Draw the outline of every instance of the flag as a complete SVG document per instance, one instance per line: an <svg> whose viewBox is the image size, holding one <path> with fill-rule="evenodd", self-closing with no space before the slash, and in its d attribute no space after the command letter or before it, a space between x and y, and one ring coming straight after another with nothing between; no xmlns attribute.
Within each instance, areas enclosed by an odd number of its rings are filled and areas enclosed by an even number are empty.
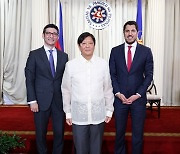
<svg viewBox="0 0 180 154"><path fill-rule="evenodd" d="M58 20L59 34L59 38L57 42L56 43L56 48L57 48L62 51L64 51L64 47L63 32L63 24L62 13L62 9L61 2L58 0L59 3L58 8L58 13L57 17L58 15Z"/></svg>
<svg viewBox="0 0 180 154"><path fill-rule="evenodd" d="M138 25L138 38L137 39L138 43L143 44L142 33L142 0L138 0L137 7L137 14L136 21Z"/></svg>

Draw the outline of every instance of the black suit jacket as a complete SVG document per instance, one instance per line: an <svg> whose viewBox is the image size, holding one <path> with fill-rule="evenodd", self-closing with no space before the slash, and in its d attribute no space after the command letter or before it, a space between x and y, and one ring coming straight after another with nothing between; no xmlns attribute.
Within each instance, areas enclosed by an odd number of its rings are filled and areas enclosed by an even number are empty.
<svg viewBox="0 0 180 154"><path fill-rule="evenodd" d="M57 50L57 60L56 73L54 78L53 78L50 67L49 63L44 47L40 48L30 52L29 57L28 57L25 69L26 82L27 94L27 100L28 102L36 100L39 106L39 109L44 111L48 109L51 103L52 99L54 99L58 108L63 111L62 95L61 88L61 83L65 67L66 62L68 61L68 57L66 53Z"/></svg>
<svg viewBox="0 0 180 154"><path fill-rule="evenodd" d="M122 44L112 49L109 62L110 66L110 71L114 93L120 92L120 93L124 94L127 98L134 94L138 93L141 95L141 99L136 100L138 101L140 100L142 101L146 101L146 91L151 82L153 78L153 58L152 54L151 49L145 46L138 44L137 45L135 53L131 67L130 71L128 72L126 63L125 58L125 44ZM115 99L119 101L121 100L117 99Z"/></svg>

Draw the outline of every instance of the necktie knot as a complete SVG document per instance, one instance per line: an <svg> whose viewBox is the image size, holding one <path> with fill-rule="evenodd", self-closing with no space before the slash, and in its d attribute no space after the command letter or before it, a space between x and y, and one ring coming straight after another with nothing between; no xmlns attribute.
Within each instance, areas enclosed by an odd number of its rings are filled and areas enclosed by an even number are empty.
<svg viewBox="0 0 180 154"><path fill-rule="evenodd" d="M128 46L128 50L130 50L132 46Z"/></svg>
<svg viewBox="0 0 180 154"><path fill-rule="evenodd" d="M47 50L51 53L49 54L52 54L53 50Z"/></svg>

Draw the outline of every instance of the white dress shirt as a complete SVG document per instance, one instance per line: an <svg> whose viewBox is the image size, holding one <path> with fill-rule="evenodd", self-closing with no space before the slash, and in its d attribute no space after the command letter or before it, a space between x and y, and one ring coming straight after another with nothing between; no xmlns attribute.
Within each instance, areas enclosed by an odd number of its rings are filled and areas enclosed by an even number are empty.
<svg viewBox="0 0 180 154"><path fill-rule="evenodd" d="M50 50L53 50L52 55L53 53L54 65L56 71L57 61L57 51L55 47ZM46 54L48 58L49 61L50 52L49 51L50 49L46 46L44 44L44 48L46 52Z"/></svg>
<svg viewBox="0 0 180 154"><path fill-rule="evenodd" d="M137 44L136 40L132 45L130 45L125 42L125 54L126 64L127 66L127 60L128 50L128 46L132 46L131 49L132 61L133 61L134 56Z"/></svg>
<svg viewBox="0 0 180 154"><path fill-rule="evenodd" d="M113 96L111 81L109 71L109 67L106 61L98 57L94 56L88 61L82 56L66 63L65 71L63 77L62 84L63 106L64 111L66 114L66 119L72 118L72 123L79 125L98 124L104 121L106 116L112 117L113 110L114 94Z"/></svg>

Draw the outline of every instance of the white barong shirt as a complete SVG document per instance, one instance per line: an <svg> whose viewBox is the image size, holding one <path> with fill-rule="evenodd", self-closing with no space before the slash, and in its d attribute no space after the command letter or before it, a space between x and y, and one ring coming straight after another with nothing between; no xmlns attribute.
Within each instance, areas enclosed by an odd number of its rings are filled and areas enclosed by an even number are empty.
<svg viewBox="0 0 180 154"><path fill-rule="evenodd" d="M82 56L81 56L66 63L66 65L62 81L62 87L61 85L63 100L63 109L66 114L66 119L72 118L72 123L78 125L99 124L104 122L106 116L112 117L114 109L113 105L114 99L109 71L109 67L107 62L103 59L94 55L89 61Z"/></svg>

